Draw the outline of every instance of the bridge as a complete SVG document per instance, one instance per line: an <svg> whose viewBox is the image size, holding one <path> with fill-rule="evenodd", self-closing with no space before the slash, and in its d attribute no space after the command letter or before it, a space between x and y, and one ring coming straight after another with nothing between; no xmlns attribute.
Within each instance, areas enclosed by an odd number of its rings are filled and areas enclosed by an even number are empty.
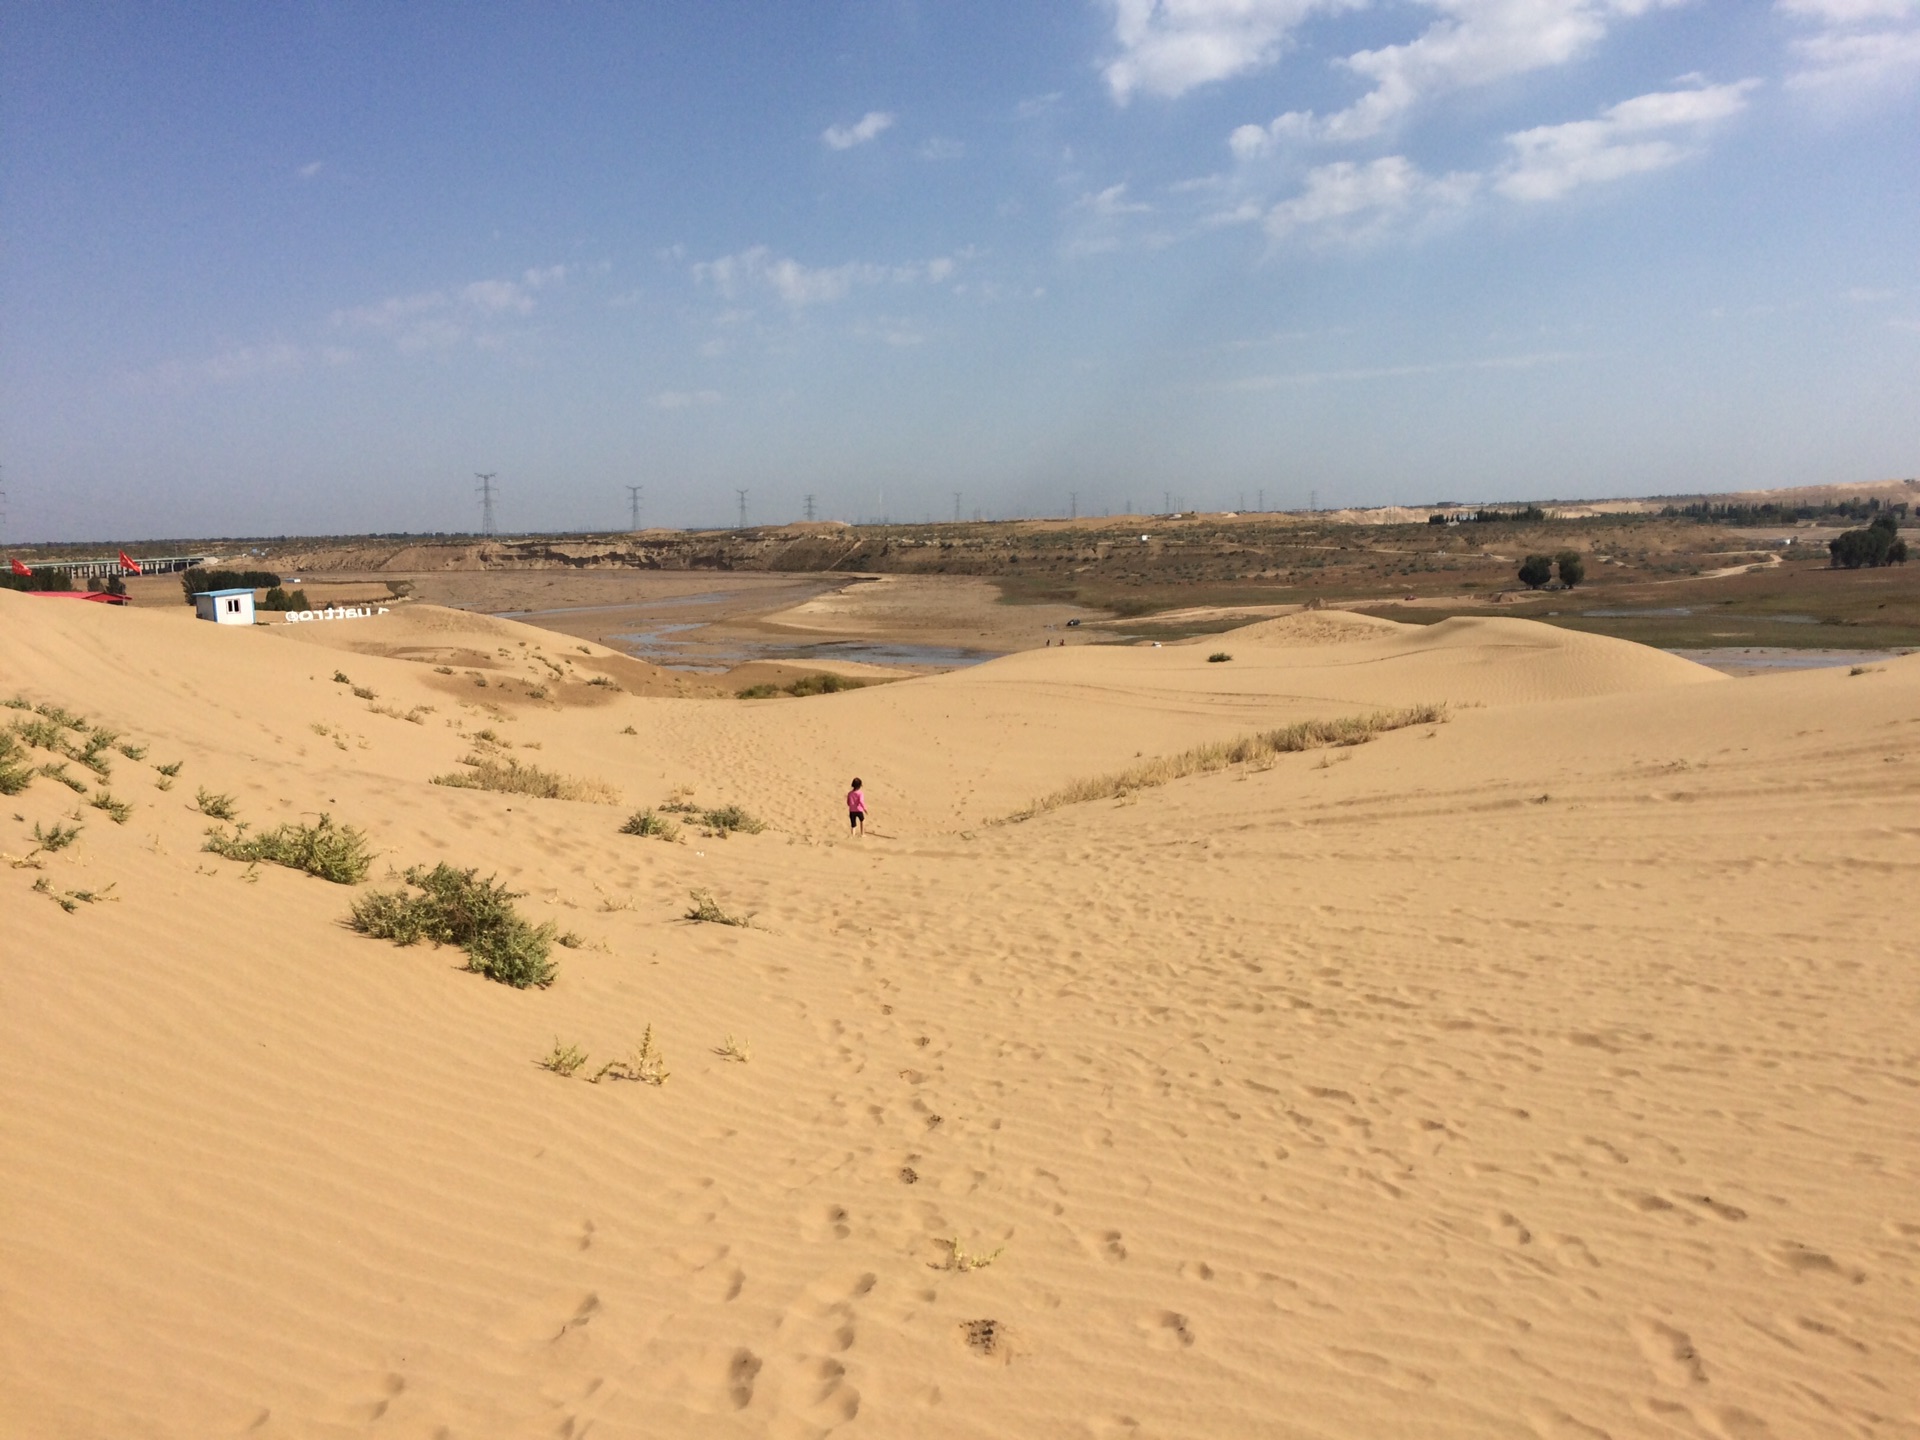
<svg viewBox="0 0 1920 1440"><path fill-rule="evenodd" d="M206 564L212 556L174 556L136 557L139 567L137 571L122 564L117 556L101 558L55 559L40 560L24 559L19 562L37 570L61 570L75 580L144 574L175 573Z"/></svg>

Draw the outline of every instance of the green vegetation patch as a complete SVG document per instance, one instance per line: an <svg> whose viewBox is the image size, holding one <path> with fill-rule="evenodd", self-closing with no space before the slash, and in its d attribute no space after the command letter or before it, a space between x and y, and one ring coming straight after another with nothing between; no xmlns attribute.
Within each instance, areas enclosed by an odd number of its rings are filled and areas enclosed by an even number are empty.
<svg viewBox="0 0 1920 1440"><path fill-rule="evenodd" d="M279 864L339 884L357 884L365 878L374 855L365 833L352 826L336 826L328 814L322 813L314 824L288 823L249 837L244 828L230 835L216 827L209 829L203 849L233 860Z"/></svg>
<svg viewBox="0 0 1920 1440"><path fill-rule="evenodd" d="M510 890L493 878L478 880L476 868L460 869L442 862L430 870L416 865L405 872L406 881L421 892L381 891L366 895L353 906L349 922L359 932L407 946L422 941L455 945L467 952L469 970L515 988L546 987L557 977L557 967L548 957L557 932L554 924L533 925L518 913L513 902L524 895Z"/></svg>
<svg viewBox="0 0 1920 1440"><path fill-rule="evenodd" d="M452 772L431 778L434 784L459 788L468 788L535 797L612 804L618 800L617 792L604 782L568 777L507 757L497 757L475 753L468 756L461 763L472 768L464 772Z"/></svg>

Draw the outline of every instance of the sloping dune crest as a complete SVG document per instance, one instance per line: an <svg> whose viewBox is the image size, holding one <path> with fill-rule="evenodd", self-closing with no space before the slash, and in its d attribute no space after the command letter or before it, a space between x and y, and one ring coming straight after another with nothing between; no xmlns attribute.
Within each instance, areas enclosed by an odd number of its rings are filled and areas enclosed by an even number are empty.
<svg viewBox="0 0 1920 1440"><path fill-rule="evenodd" d="M1738 682L1624 643L1495 618L1410 627L1317 611L1179 647L1044 649L938 677L800 701L674 700L541 631L434 611L279 632L0 594L0 698L72 713L60 753L24 740L30 782L0 801L0 1431L27 1436L1753 1436L1920 1435L1920 987L1909 901L1920 867L1920 659ZM369 940L342 924L355 895L442 860L508 881L529 917L573 933L551 989L519 991L466 972L460 951ZM993 824L1065 783L1257 730L1434 702L1447 719ZM361 887L204 853L203 788L257 829L321 812L365 830L381 856ZM433 785L476 747L618 790L619 806ZM617 833L627 812L680 794L762 815L767 832L666 842ZM651 1031L667 1083L587 1082ZM873 834L847 840L839 800L853 772L869 782ZM695 888L753 925L685 921ZM415 646L460 648L492 662L474 678ZM590 1056L570 1079L537 1064L558 1042Z"/></svg>

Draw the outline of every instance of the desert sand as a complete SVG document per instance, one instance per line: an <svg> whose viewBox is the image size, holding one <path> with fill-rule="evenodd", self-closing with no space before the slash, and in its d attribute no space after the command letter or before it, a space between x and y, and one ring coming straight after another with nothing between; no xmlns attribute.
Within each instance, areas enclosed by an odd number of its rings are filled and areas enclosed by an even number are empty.
<svg viewBox="0 0 1920 1440"><path fill-rule="evenodd" d="M1920 1436L1920 981L1910 901L1920 862L1920 659L1737 680L1626 642L1497 617L1414 626L1320 611L1164 648L1074 645L839 695L753 702L673 693L673 679L588 641L421 605L365 621L229 630L183 616L0 594L0 693L121 731L105 781L76 764L1 800L0 1430L10 1436L1739 1437ZM550 989L516 990L465 971L460 951L371 940L343 924L356 895L441 859L510 880L529 916L576 933ZM1440 703L1445 719L1003 822L1059 786L1251 730ZM199 790L226 793L255 828L322 812L366 831L382 855L360 887L203 853ZM439 787L485 729L523 761L615 788L618 805ZM661 841L617 833L629 812L683 795L762 816L764 833ZM586 1080L649 1027L671 1075L662 1086ZM872 831L849 841L840 800L853 773L867 781ZM684 920L692 889L754 917L740 929ZM592 1057L571 1079L538 1065L558 1040ZM36 852L32 828L77 823L74 844ZM122 824L89 803L103 788L133 808Z"/></svg>

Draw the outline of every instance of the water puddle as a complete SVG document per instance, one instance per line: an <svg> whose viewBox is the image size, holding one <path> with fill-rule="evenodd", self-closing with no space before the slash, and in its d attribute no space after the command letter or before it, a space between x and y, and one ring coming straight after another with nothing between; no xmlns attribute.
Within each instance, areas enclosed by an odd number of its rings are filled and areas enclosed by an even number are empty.
<svg viewBox="0 0 1920 1440"><path fill-rule="evenodd" d="M997 657L991 653L951 647L875 641L772 642L710 641L673 637L704 628L700 621L659 626L607 638L635 657L671 669L697 673L719 673L752 661L796 662L842 660L899 668L950 669L974 665Z"/></svg>

